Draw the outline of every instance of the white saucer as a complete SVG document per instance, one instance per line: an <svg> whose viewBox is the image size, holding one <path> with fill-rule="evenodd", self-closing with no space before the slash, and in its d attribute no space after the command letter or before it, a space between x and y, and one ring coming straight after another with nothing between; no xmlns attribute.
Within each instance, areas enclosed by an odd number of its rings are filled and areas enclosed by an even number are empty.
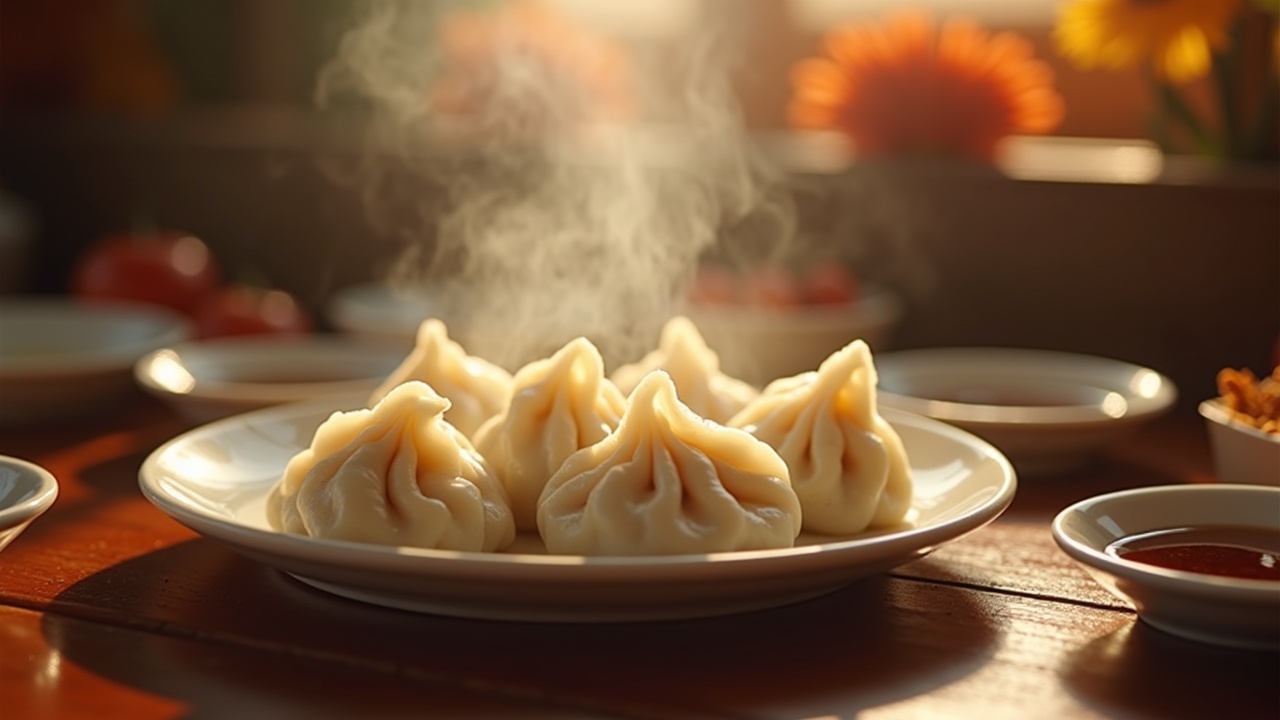
<svg viewBox="0 0 1280 720"><path fill-rule="evenodd" d="M1039 350L1000 348L934 348L877 354L875 361L879 377L879 401L882 406L903 409L953 424L988 440L1008 456L1020 474L1047 474L1075 469L1142 424L1170 410L1178 394L1171 380L1154 370L1102 357Z"/></svg>
<svg viewBox="0 0 1280 720"><path fill-rule="evenodd" d="M1280 488L1223 484L1160 486L1121 491L1087 499L1064 509L1053 521L1052 534L1063 551L1079 562L1099 584L1135 608L1142 620L1162 630L1198 641L1247 648L1280 650L1280 582L1236 578L1167 569L1125 559L1107 552L1107 547L1118 540L1151 531L1191 527L1256 527L1280 530Z"/></svg>
<svg viewBox="0 0 1280 720"><path fill-rule="evenodd" d="M101 412L135 389L131 371L138 358L158 348L181 342L192 335L191 323L177 313L155 306L136 304L83 304L66 297L31 297L0 299L0 415L0 426L34 425Z"/></svg>
<svg viewBox="0 0 1280 720"><path fill-rule="evenodd" d="M650 620L712 616L773 607L814 597L928 554L936 547L989 523L1011 503L1017 482L1008 461L987 443L945 424L890 410L885 415L899 431L907 449L916 486L910 525L852 537L802 537L799 546L781 550L656 557L589 557L546 554L536 536L520 538L510 553L475 553L428 550L318 539L271 530L265 514L265 499L290 457L308 444L316 427L342 404L312 403L263 410L219 421L173 439L150 455L140 470L140 489L157 507L192 529L314 586L349 598L413 611L487 619L578 622Z"/></svg>
<svg viewBox="0 0 1280 720"><path fill-rule="evenodd" d="M54 476L42 467L21 459L0 455L0 551L14 540L28 525L52 506L58 494L58 485Z"/></svg>
<svg viewBox="0 0 1280 720"><path fill-rule="evenodd" d="M297 337L250 336L193 341L155 351L140 360L135 367L135 378L144 389L174 406L177 411L195 422L205 422L237 413L280 404L362 393L366 399L407 356L403 347L337 336L314 335Z"/></svg>

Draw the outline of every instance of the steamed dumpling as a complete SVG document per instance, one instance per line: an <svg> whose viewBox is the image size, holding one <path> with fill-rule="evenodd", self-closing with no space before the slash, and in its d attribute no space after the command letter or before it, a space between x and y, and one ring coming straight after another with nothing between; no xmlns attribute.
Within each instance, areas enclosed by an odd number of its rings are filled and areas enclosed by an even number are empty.
<svg viewBox="0 0 1280 720"><path fill-rule="evenodd" d="M274 528L308 536L380 544L465 551L498 551L515 540L514 524L503 491L469 441L443 417L450 403L424 383L412 381L399 385L371 409L335 413L317 428L310 446L293 457L268 499L268 518Z"/></svg>
<svg viewBox="0 0 1280 720"><path fill-rule="evenodd" d="M461 345L449 338L445 324L439 319L431 318L420 324L414 349L401 364L373 393L367 405L373 406L400 384L410 380L423 381L452 403L444 418L469 437L487 420L502 411L508 400L512 379L507 371L481 358L468 355Z"/></svg>
<svg viewBox="0 0 1280 720"><path fill-rule="evenodd" d="M475 435L475 447L488 461L508 495L518 529L536 530L536 504L546 482L573 453L602 439L617 426L625 408L626 398L603 373L603 361L597 348L586 338L578 338L568 343L551 357L530 363L516 372L510 404L507 409L487 422Z"/></svg>
<svg viewBox="0 0 1280 720"><path fill-rule="evenodd" d="M648 555L701 553L791 547L801 528L801 506L789 483L787 466L773 449L744 432L704 420L678 401L673 381L663 371L654 371L641 382L629 399L628 409L617 429L605 439L572 455L546 485L538 506L538 529L550 553L591 555Z"/></svg>
<svg viewBox="0 0 1280 720"><path fill-rule="evenodd" d="M726 423L730 418L758 395L758 390L749 384L720 372L719 356L710 349L694 323L688 317L676 316L667 321L661 333L659 347L634 364L619 367L611 377L623 393L629 394L651 370L662 369L671 377L680 400L696 414L719 423Z"/></svg>
<svg viewBox="0 0 1280 720"><path fill-rule="evenodd" d="M913 489L906 452L896 431L878 414L876 400L877 377L868 345L858 339L828 357L817 371L776 380L729 422L733 426L743 428L775 448L789 466L792 484L803 506L805 530L830 534L854 534L871 527L888 526L902 522L911 504Z"/></svg>

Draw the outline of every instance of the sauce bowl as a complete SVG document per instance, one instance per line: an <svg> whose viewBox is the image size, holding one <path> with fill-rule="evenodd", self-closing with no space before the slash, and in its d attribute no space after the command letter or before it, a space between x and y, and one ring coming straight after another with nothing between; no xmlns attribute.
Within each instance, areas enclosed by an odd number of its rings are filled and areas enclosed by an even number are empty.
<svg viewBox="0 0 1280 720"><path fill-rule="evenodd" d="M1220 530L1244 530L1280 538L1280 488L1238 484L1158 486L1122 491L1086 499L1063 510L1052 523L1052 534L1059 547L1082 566L1100 585L1136 609L1141 620L1158 629L1192 640L1242 648L1280 650L1280 581L1241 578L1166 568L1129 559L1113 551L1117 543L1149 533L1185 528L1212 528ZM1270 555L1272 565L1280 558Z"/></svg>

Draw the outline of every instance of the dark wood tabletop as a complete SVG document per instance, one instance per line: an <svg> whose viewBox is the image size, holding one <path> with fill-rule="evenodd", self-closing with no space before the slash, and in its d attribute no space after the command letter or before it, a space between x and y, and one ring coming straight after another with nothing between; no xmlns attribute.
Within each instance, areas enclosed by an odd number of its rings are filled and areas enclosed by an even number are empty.
<svg viewBox="0 0 1280 720"><path fill-rule="evenodd" d="M1013 506L994 523L907 565L811 601L767 611L693 621L605 624L544 624L464 620L385 609L326 594L189 531L148 503L136 485L139 465L159 444L190 427L165 407L141 395L104 417L49 428L0 430L0 452L44 465L61 481L59 500L0 555L0 718L514 717L803 718L1280 718L1280 654L1234 650L1188 641L1151 628L1095 583L1055 546L1048 528L1053 516L1071 502L1106 491L1154 484L1215 482L1203 425L1195 414L1182 409L1142 429L1087 469L1054 478L1022 478Z"/></svg>

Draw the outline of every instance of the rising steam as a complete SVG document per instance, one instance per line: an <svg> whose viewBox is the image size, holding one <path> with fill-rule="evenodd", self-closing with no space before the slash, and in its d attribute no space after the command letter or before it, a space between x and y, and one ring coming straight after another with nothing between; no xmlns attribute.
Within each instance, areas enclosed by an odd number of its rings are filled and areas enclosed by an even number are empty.
<svg viewBox="0 0 1280 720"><path fill-rule="evenodd" d="M772 172L750 149L730 85L742 23L726 22L742 11L726 7L723 17L702 17L697 38L628 43L598 37L540 7L526 4L469 11L456 3L379 1L344 37L339 52L322 74L318 99L327 107L353 102L371 112L362 179L372 218L384 227L393 221L387 208L408 187L419 193L410 219L394 218L406 247L390 278L397 285L440 293L441 314L469 350L513 369L582 334L598 345L610 366L634 359L651 347L661 323L676 311L700 257L722 240L727 226L751 232L736 239L736 248L759 257L783 245L792 235L793 208Z"/></svg>

